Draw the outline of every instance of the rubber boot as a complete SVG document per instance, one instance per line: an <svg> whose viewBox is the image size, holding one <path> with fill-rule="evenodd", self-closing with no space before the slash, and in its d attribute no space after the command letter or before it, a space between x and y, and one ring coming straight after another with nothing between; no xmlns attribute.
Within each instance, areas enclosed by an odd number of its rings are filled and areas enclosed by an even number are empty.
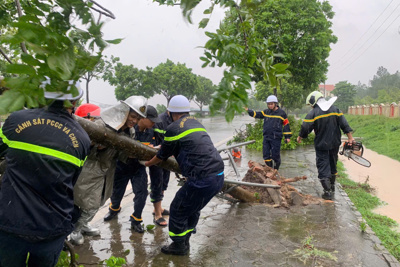
<svg viewBox="0 0 400 267"><path fill-rule="evenodd" d="M335 193L333 192L335 192L335 188L336 174L331 174L330 180L331 188L331 192Z"/></svg>
<svg viewBox="0 0 400 267"><path fill-rule="evenodd" d="M70 235L70 242L75 245L82 245L84 242L84 238L80 230L76 231L73 231Z"/></svg>
<svg viewBox="0 0 400 267"><path fill-rule="evenodd" d="M183 241L175 241L171 243L171 244L167 246L163 246L161 249L161 252L165 254L180 255L184 255L188 254L189 250L189 248L185 245L186 240L181 240Z"/></svg>
<svg viewBox="0 0 400 267"><path fill-rule="evenodd" d="M100 230L98 228L94 228L88 223L87 223L83 225L82 230L81 229L82 234L90 236L99 236L100 234Z"/></svg>
<svg viewBox="0 0 400 267"><path fill-rule="evenodd" d="M91 209L89 210L83 210L81 214L81 216L78 221L81 225L81 233L85 235L92 236L99 236L100 234L100 230L91 226L90 226L89 222L93 219L96 214L98 210L99 209Z"/></svg>
<svg viewBox="0 0 400 267"><path fill-rule="evenodd" d="M321 184L324 190L324 193L322 194L322 198L326 200L332 200L331 186L330 182L330 178L324 178L320 179Z"/></svg>

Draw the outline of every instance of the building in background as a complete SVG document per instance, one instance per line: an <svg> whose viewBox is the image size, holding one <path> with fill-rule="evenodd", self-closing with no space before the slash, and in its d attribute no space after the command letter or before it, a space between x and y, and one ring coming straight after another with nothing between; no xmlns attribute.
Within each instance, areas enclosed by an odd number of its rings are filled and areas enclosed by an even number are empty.
<svg viewBox="0 0 400 267"><path fill-rule="evenodd" d="M335 86L333 85L324 84L320 84L319 86L319 90L324 96L325 97L329 97L333 96L332 92L335 88Z"/></svg>

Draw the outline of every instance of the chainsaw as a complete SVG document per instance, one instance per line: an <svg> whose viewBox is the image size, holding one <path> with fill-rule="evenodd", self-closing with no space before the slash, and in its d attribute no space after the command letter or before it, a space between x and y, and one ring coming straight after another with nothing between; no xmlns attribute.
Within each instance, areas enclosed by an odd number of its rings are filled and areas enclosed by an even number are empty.
<svg viewBox="0 0 400 267"><path fill-rule="evenodd" d="M364 146L363 148L362 142L359 141L351 143L347 142L344 142L342 146L342 150L338 153L345 156L359 164L366 167L370 167L371 163L366 159L362 157L364 150Z"/></svg>

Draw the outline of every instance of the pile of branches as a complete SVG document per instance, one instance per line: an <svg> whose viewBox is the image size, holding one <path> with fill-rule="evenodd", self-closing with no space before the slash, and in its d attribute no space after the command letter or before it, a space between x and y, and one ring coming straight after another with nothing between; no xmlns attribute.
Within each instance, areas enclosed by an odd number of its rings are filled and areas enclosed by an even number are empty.
<svg viewBox="0 0 400 267"><path fill-rule="evenodd" d="M300 205L305 206L311 204L319 204L327 201L320 198L302 194L295 188L290 183L308 179L307 176L302 176L290 178L285 178L276 170L270 167L250 160L248 163L249 169L243 179L246 182L266 184L279 185L279 189L271 188L267 188L248 186L241 186L245 189L255 194L258 202L270 204L276 207L283 207L288 208L291 206L298 206Z"/></svg>

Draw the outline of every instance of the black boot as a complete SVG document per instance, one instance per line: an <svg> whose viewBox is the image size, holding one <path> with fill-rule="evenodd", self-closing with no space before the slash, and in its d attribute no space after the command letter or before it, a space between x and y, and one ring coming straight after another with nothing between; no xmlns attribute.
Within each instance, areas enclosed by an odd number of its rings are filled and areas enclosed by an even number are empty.
<svg viewBox="0 0 400 267"><path fill-rule="evenodd" d="M130 217L131 225L131 229L135 231L136 232L140 233L144 233L144 229L142 225L142 221L136 221L133 217L133 216Z"/></svg>
<svg viewBox="0 0 400 267"><path fill-rule="evenodd" d="M331 186L330 182L330 178L324 178L320 179L321 184L324 190L324 193L322 194L322 198L326 200L332 200Z"/></svg>
<svg viewBox="0 0 400 267"><path fill-rule="evenodd" d="M268 160L270 161L264 161L267 167L268 166L272 168L274 168L273 160Z"/></svg>
<svg viewBox="0 0 400 267"><path fill-rule="evenodd" d="M180 255L184 255L188 254L189 250L185 243L185 240L181 240L183 241L175 241L171 243L171 244L167 246L163 246L161 249L161 252L165 254Z"/></svg>
<svg viewBox="0 0 400 267"><path fill-rule="evenodd" d="M105 215L104 220L104 221L108 221L112 219L117 216L121 209L121 208L116 211L109 208L109 212Z"/></svg>
<svg viewBox="0 0 400 267"><path fill-rule="evenodd" d="M335 193L333 192L335 192L335 188L336 174L331 174L330 180L331 188L331 192Z"/></svg>
<svg viewBox="0 0 400 267"><path fill-rule="evenodd" d="M190 249L190 242L189 241L192 234L192 232L191 232L186 235L185 244L188 249L189 251Z"/></svg>

